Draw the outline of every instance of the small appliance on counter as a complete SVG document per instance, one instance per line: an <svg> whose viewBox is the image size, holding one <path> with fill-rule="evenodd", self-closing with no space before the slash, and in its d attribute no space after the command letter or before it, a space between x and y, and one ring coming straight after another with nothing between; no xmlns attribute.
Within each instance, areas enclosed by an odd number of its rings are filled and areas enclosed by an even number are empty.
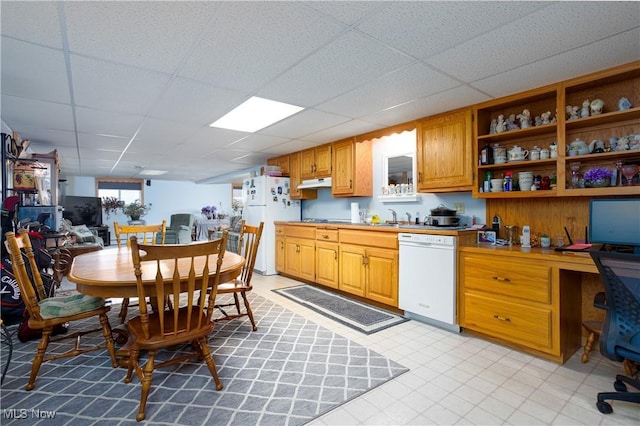
<svg viewBox="0 0 640 426"><path fill-rule="evenodd" d="M439 207L430 210L430 215L425 218L425 225L435 226L442 227L460 227L460 218L457 214L458 211L447 208L443 203Z"/></svg>

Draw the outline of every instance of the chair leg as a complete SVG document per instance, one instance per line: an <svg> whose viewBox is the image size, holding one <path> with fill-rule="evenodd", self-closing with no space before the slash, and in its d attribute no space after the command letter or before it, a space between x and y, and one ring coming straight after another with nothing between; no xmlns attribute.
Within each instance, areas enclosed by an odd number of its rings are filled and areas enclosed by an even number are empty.
<svg viewBox="0 0 640 426"><path fill-rule="evenodd" d="M143 370L141 379L142 385L140 403L139 407L139 411L136 417L136 421L141 421L145 419L145 415L146 405L147 399L150 392L153 372L154 368L155 355L155 351L150 351L148 360Z"/></svg>
<svg viewBox="0 0 640 426"><path fill-rule="evenodd" d="M206 338L198 338L199 351L202 355L213 378L216 386L216 390L221 390L223 387L218 375L216 366L207 343Z"/></svg>
<svg viewBox="0 0 640 426"><path fill-rule="evenodd" d="M28 384L25 386L25 390L30 391L35 387L35 381L41 365L44 359L45 353L49 343L52 331L52 327L47 327L42 330L42 336L37 348L36 354L34 358L30 376Z"/></svg>
<svg viewBox="0 0 640 426"><path fill-rule="evenodd" d="M132 348L129 355L127 370L127 373L124 380L125 383L131 383L134 370L135 369L137 373L138 366L139 350L135 348Z"/></svg>
<svg viewBox="0 0 640 426"><path fill-rule="evenodd" d="M237 293L233 292L235 306L237 311L238 315L241 315L241 311L240 307L239 300Z"/></svg>
<svg viewBox="0 0 640 426"><path fill-rule="evenodd" d="M6 364L5 364L0 381L0 384L3 383L5 377L9 367L11 361L13 348L13 342L12 337L6 325L7 324L2 323L1 326L2 334L8 347L8 352Z"/></svg>
<svg viewBox="0 0 640 426"><path fill-rule="evenodd" d="M118 360L116 354L115 346L110 325L106 314L101 314L99 318L102 329L103 335L105 339L107 348L112 361L112 367L114 368L118 366Z"/></svg>
<svg viewBox="0 0 640 426"><path fill-rule="evenodd" d="M584 352L582 356L581 361L582 363L586 363L589 361L590 357L590 353L593 347L593 344L595 340L595 334L594 332L590 332L587 338L586 344L585 344L584 348Z"/></svg>
<svg viewBox="0 0 640 426"><path fill-rule="evenodd" d="M246 295L246 292L242 291L241 293L245 306L246 311L252 325L253 331L257 331L257 327L254 318L252 310L250 306L250 304Z"/></svg>
<svg viewBox="0 0 640 426"><path fill-rule="evenodd" d="M129 298L124 298L122 301L119 316L121 325L122 324L124 324L127 314L129 303Z"/></svg>

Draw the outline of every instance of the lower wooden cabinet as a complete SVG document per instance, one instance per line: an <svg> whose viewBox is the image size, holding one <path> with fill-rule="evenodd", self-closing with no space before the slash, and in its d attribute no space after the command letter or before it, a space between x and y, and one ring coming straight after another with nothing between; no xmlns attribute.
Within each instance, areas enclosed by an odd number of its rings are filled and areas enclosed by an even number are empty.
<svg viewBox="0 0 640 426"><path fill-rule="evenodd" d="M338 229L316 229L316 282L331 288L338 288L339 270L339 258Z"/></svg>
<svg viewBox="0 0 640 426"><path fill-rule="evenodd" d="M315 241L306 239L296 238L291 238L287 237L285 240L285 272L292 276L311 281L315 280Z"/></svg>

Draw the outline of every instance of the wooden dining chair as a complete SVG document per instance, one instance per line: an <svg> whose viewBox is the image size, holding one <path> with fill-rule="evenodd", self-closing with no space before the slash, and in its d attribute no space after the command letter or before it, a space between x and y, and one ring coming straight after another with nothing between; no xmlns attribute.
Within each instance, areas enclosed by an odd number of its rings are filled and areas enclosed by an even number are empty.
<svg viewBox="0 0 640 426"><path fill-rule="evenodd" d="M215 319L215 321L231 320L239 317L248 316L251 323L253 331L258 330L255 321L246 293L252 290L251 280L264 225L264 222L260 222L259 226L251 226L243 222L238 242L238 254L245 256L245 263L240 275L231 281L218 284L217 292L219 295L226 294L233 294L233 303L219 304L215 306L222 312L223 316ZM225 308L235 306L236 314L226 313ZM244 304L244 312L242 311L239 299L239 295L241 296Z"/></svg>
<svg viewBox="0 0 640 426"><path fill-rule="evenodd" d="M151 387L153 373L155 369L182 362L192 358L204 359L218 390L223 389L206 339L215 327L212 317L215 306L216 289L225 252L227 233L224 232L222 238L211 241L180 245L148 245L138 244L136 236L131 238L131 253L137 283L138 299L143 300L147 297L154 297L160 300L170 299L171 309L160 309L150 314L145 303L140 305L140 314L132 318L126 323L132 339L128 370L125 382L130 384L134 371L142 384L139 410L135 420L140 421L145 418L146 403ZM178 356L156 363L156 354L161 349L174 350L177 344L180 352L191 349L190 353ZM139 358L142 350L148 351L148 358L143 367ZM150 280L154 284L144 284Z"/></svg>
<svg viewBox="0 0 640 426"><path fill-rule="evenodd" d="M35 380L42 363L62 358L75 356L91 351L107 348L114 368L117 366L116 354L110 326L107 315L110 309L103 298L78 294L61 297L47 297L28 234L25 229L21 229L19 238L12 232L7 231L5 245L10 255L14 274L18 283L21 295L29 315L28 327L42 331L42 335L32 364L30 377L25 389L30 392L35 386ZM88 318L98 316L100 327L93 329L80 331L51 340L50 337L55 326ZM50 342L57 342L66 339L75 339L74 348L64 353L58 353L45 357L46 351ZM80 336L101 330L105 340L105 344L80 348ZM23 257L22 249L28 260L28 267Z"/></svg>
<svg viewBox="0 0 640 426"><path fill-rule="evenodd" d="M158 238L163 246L165 244L166 230L166 220L163 220L161 224L141 225L122 225L117 222L113 223L117 246L121 249L124 238L126 242L126 247L130 249L130 239L132 236L141 237L143 244L156 244ZM123 298L119 315L121 325L125 322L130 304L130 298ZM157 237L159 234L160 238Z"/></svg>

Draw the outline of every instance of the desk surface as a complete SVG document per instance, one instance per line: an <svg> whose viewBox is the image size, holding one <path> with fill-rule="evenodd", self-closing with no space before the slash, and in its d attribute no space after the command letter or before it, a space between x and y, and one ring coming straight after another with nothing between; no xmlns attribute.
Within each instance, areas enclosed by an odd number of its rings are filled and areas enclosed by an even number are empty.
<svg viewBox="0 0 640 426"><path fill-rule="evenodd" d="M130 249L123 247L97 251L75 256L67 279L76 284L78 291L84 294L101 297L137 297L136 281ZM238 276L245 261L244 257L231 252L225 252L221 271L220 282L229 281ZM151 277L148 281L151 286L155 275L155 264L148 262L147 268L143 267L143 276ZM180 274L186 277L190 265L186 262L179 265L180 270L185 272ZM210 264L215 265L215 260L211 260ZM196 269L200 266L196 261ZM173 267L167 263L167 268ZM202 263L205 257L201 257Z"/></svg>

